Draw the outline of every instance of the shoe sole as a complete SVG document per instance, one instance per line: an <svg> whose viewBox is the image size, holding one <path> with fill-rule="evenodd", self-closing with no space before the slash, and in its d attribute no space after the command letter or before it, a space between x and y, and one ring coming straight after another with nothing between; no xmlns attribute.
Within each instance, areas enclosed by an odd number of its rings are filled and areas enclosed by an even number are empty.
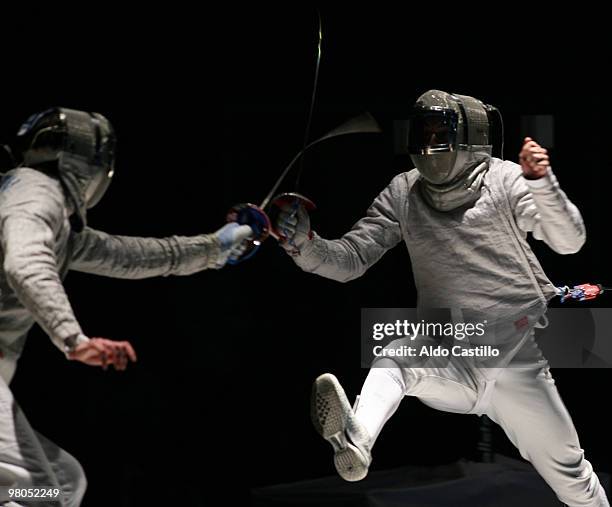
<svg viewBox="0 0 612 507"><path fill-rule="evenodd" d="M359 449L347 440L346 433L348 422L348 415L352 409L345 394L336 377L330 374L324 374L317 378L313 386L311 400L311 418L317 432L327 441L331 444L334 450L334 463L337 471L342 478L350 482L359 481L367 475L368 469L367 461Z"/></svg>

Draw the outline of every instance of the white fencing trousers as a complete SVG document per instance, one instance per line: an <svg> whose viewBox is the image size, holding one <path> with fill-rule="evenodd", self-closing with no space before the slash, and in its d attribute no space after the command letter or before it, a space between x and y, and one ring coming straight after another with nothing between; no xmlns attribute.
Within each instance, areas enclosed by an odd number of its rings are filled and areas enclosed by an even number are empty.
<svg viewBox="0 0 612 507"><path fill-rule="evenodd" d="M355 407L355 414L359 421L366 429L370 437L370 445L373 445L384 425L397 409L405 393L405 388L401 371L391 359L382 359L375 368L371 369L365 381Z"/></svg>
<svg viewBox="0 0 612 507"><path fill-rule="evenodd" d="M609 503L591 464L586 460L571 418L562 401L546 362L539 361L530 366L500 368L492 380L490 372L485 376L452 363L443 368L406 368L388 367L391 359L384 359L385 363L371 369L359 399L356 415L375 439L386 421L396 409L404 395L417 397L425 404L439 410L460 413L486 415L500 425L524 458L531 462L537 471L554 491L559 499L570 507L609 507ZM374 396L372 386L376 386L386 392ZM397 388L398 382L403 385L403 390Z"/></svg>
<svg viewBox="0 0 612 507"><path fill-rule="evenodd" d="M29 487L56 487L64 492L63 502L35 502L37 506L49 505L67 507L78 507L85 493L87 483L83 469L74 457L34 430L14 398L4 379L0 378L0 484L4 486ZM16 498L10 503L8 498L0 498L0 505L22 505Z"/></svg>

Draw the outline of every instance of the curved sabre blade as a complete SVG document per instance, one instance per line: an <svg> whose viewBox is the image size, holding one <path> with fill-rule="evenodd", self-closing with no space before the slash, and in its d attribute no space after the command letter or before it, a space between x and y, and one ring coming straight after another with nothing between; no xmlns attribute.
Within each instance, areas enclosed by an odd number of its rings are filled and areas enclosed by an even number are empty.
<svg viewBox="0 0 612 507"><path fill-rule="evenodd" d="M349 120L338 127L332 130L320 138L310 143L294 157L284 170L262 202L259 207L263 210L267 206L281 184L297 160L309 149L313 146L329 139L344 135L356 134L381 133L382 131L380 127L372 115L366 112Z"/></svg>

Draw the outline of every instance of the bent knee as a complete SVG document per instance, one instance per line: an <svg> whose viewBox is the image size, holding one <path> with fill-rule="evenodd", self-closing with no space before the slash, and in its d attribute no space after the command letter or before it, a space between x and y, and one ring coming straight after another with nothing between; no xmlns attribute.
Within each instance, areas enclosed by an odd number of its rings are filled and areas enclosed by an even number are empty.
<svg viewBox="0 0 612 507"><path fill-rule="evenodd" d="M402 368L393 360L389 358L382 358L374 361L370 370L370 375L374 375L389 378L395 382L403 392L401 393L406 393L409 386L411 386L414 382L414 374L409 371L408 369Z"/></svg>
<svg viewBox="0 0 612 507"><path fill-rule="evenodd" d="M569 505L599 506L608 504L601 503L602 495L605 498L600 482L589 461L585 459L582 449L570 446L558 452L545 455L532 455L527 458L533 465L555 492L560 500Z"/></svg>

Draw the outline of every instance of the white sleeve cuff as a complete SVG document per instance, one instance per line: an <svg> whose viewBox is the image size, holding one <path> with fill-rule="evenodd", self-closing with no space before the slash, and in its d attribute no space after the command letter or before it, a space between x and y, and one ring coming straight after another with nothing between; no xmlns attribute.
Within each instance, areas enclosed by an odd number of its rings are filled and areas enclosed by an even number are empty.
<svg viewBox="0 0 612 507"><path fill-rule="evenodd" d="M531 189L536 189L551 188L554 186L554 182L553 175L551 167L548 167L546 175L540 178L536 179L529 179L525 178L527 186Z"/></svg>
<svg viewBox="0 0 612 507"><path fill-rule="evenodd" d="M67 354L75 349L80 344L88 342L89 338L82 333L80 333L75 337L71 337L65 340L64 341L64 352Z"/></svg>

